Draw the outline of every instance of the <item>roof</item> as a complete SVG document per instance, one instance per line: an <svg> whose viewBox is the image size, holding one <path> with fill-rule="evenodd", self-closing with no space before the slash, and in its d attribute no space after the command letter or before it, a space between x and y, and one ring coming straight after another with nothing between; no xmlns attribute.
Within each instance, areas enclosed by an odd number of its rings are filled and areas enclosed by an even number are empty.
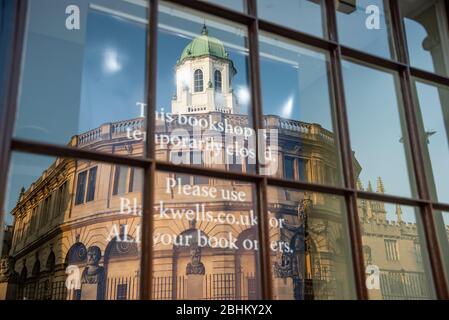
<svg viewBox="0 0 449 320"><path fill-rule="evenodd" d="M229 60L229 55L226 51L222 42L216 38L209 36L207 27L204 25L202 30L201 35L192 40L185 48L182 53L178 63L182 63L185 59L207 56L212 56L223 59Z"/></svg>

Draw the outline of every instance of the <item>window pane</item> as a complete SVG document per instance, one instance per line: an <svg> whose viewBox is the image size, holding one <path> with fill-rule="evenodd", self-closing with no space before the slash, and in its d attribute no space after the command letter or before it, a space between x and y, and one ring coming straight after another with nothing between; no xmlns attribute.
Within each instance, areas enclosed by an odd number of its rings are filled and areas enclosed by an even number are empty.
<svg viewBox="0 0 449 320"><path fill-rule="evenodd" d="M76 205L84 203L85 195L86 180L87 176L87 171L86 171L78 174L77 184L76 195L76 199L75 203Z"/></svg>
<svg viewBox="0 0 449 320"><path fill-rule="evenodd" d="M141 193L134 193L119 197L111 197L111 190L114 166L110 164L63 158L53 158L20 153L13 153L8 183L8 194L6 204L5 236L6 244L2 252L2 261L9 261L8 281L0 286L0 297L7 299L32 300L130 300L139 299L140 265L140 237ZM97 186L94 199L79 206L74 205L75 200L74 187L79 172L87 173L96 171Z"/></svg>
<svg viewBox="0 0 449 320"><path fill-rule="evenodd" d="M121 195L125 193L126 191L127 182L128 174L128 168L125 166L116 166L115 169L114 187L113 191L113 195Z"/></svg>
<svg viewBox="0 0 449 320"><path fill-rule="evenodd" d="M435 223L440 246L441 250L441 254L443 261L446 273L446 279L449 283L449 229L449 212L443 212L436 211L434 214Z"/></svg>
<svg viewBox="0 0 449 320"><path fill-rule="evenodd" d="M435 298L424 235L420 218L420 213L418 208L390 204L367 200L358 200L359 217L361 226L367 280L366 283L370 299L377 300L423 300Z"/></svg>
<svg viewBox="0 0 449 320"><path fill-rule="evenodd" d="M248 0L199 0L201 1L208 2L228 8L228 9L232 9L236 11L242 12L246 11L246 1Z"/></svg>
<svg viewBox="0 0 449 320"><path fill-rule="evenodd" d="M284 178L292 180L295 179L295 159L291 157L285 157L284 160Z"/></svg>
<svg viewBox="0 0 449 320"><path fill-rule="evenodd" d="M143 156L143 143L133 138L133 131L144 131L141 103L145 101L145 71L147 8L129 1L117 0L96 0L92 1L72 0L30 0L29 4L27 26L24 47L18 109L14 134L17 137L93 150L108 153L128 155L132 149L134 155ZM128 140L132 148L121 146L113 148L100 143L105 140Z"/></svg>
<svg viewBox="0 0 449 320"><path fill-rule="evenodd" d="M428 71L437 73L445 76L449 75L449 43L447 17L445 5L443 0L410 0L408 1L399 1L402 16L405 27L406 36L410 61L412 66Z"/></svg>
<svg viewBox="0 0 449 320"><path fill-rule="evenodd" d="M343 197L272 187L268 189L270 258L273 268L273 286L274 298L280 300L332 300L355 299L354 283L348 233L347 228L345 203Z"/></svg>
<svg viewBox="0 0 449 320"><path fill-rule="evenodd" d="M261 19L265 20L319 37L324 37L326 36L324 16L324 5L322 0L317 0L313 1L307 0L257 0L257 4L258 14Z"/></svg>
<svg viewBox="0 0 449 320"><path fill-rule="evenodd" d="M225 170L239 164L239 171L247 172L252 168L248 166L242 167L248 158L255 164L255 134L252 123L252 116L248 70L247 27L236 24L181 7L164 3L160 7L160 22L158 32L158 76L156 126L156 158L178 164L203 166ZM217 70L221 75L221 82L215 77ZM196 156L191 159L190 152L195 152ZM214 88L220 84L221 89Z"/></svg>
<svg viewBox="0 0 449 320"><path fill-rule="evenodd" d="M97 167L95 167L89 170L89 181L87 189L86 202L88 202L94 200L95 194L96 179Z"/></svg>
<svg viewBox="0 0 449 320"><path fill-rule="evenodd" d="M363 190L409 197L415 194L413 172L407 159L409 154L409 148L402 107L402 100L397 75L384 71L348 61L343 61L343 73L345 92L349 121L351 143L354 153L354 164L356 179L358 179L358 189Z"/></svg>
<svg viewBox="0 0 449 320"><path fill-rule="evenodd" d="M448 170L449 152L449 143L448 139L449 129L449 88L436 85L415 79L414 94L415 102L419 107L417 111L419 122L419 131L422 145L424 148L424 158L426 162L426 171L431 193L433 200L443 202L449 203L449 174Z"/></svg>
<svg viewBox="0 0 449 320"><path fill-rule="evenodd" d="M305 182L334 185L341 185L341 178L340 161L337 138L334 132L333 102L330 93L328 56L322 52L313 50L282 38L264 33L260 38L260 55L262 92L265 124L272 141L268 146L272 152L272 158L269 174L290 179L298 179ZM287 171L284 175L283 170L290 170L290 167L282 164L286 157L293 158L299 167L299 176Z"/></svg>
<svg viewBox="0 0 449 320"><path fill-rule="evenodd" d="M129 192L140 192L142 191L143 183L143 179L144 173L142 169L136 169L132 168L131 171L130 184L130 188Z"/></svg>
<svg viewBox="0 0 449 320"><path fill-rule="evenodd" d="M154 222L153 297L158 300L173 300L177 299L198 300L247 300L260 299L261 292L260 275L258 271L258 239L255 188L254 184L215 179L201 178L210 182L203 185L193 184L198 176L186 176L191 179L184 180L178 175L161 172L157 174L155 190L156 194Z"/></svg>
<svg viewBox="0 0 449 320"><path fill-rule="evenodd" d="M337 19L339 35L339 41L344 45L375 55L390 59L395 57L393 41L391 35L390 11L388 3L388 0L336 0L337 10Z"/></svg>

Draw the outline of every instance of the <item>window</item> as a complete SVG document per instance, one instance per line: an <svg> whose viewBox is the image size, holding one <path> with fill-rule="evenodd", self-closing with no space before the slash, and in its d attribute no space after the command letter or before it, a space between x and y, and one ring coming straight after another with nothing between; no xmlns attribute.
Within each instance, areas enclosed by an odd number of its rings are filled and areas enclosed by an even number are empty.
<svg viewBox="0 0 449 320"><path fill-rule="evenodd" d="M44 202L41 216L40 223L40 227L42 227L48 222L49 214L50 216L51 205L50 207L51 201L51 195L44 200Z"/></svg>
<svg viewBox="0 0 449 320"><path fill-rule="evenodd" d="M89 170L89 179L87 189L86 202L90 202L90 201L94 200L95 196L96 174L97 176L97 167L95 167Z"/></svg>
<svg viewBox="0 0 449 320"><path fill-rule="evenodd" d="M117 293L116 300L127 300L127 296L128 286L127 284L118 284L117 287Z"/></svg>
<svg viewBox="0 0 449 320"><path fill-rule="evenodd" d="M85 171L78 174L78 179L76 193L76 197L75 204L77 205L94 200L95 194L95 187L96 179L97 167L93 168ZM87 191L86 189L87 186Z"/></svg>
<svg viewBox="0 0 449 320"><path fill-rule="evenodd" d="M449 87L441 86L425 81L419 81L414 78L414 98L417 108L417 113L419 125L418 130L423 148L426 168L426 174L432 198L436 201L449 203L449 173L447 166L449 159Z"/></svg>
<svg viewBox="0 0 449 320"><path fill-rule="evenodd" d="M270 247L270 262L272 266L272 279L274 300L345 300L354 298L354 280L351 271L351 259L348 235L346 231L346 210L343 198L325 194L306 192L299 190L276 187L270 187L268 193ZM314 288L324 281L327 285L318 290L307 290L306 285ZM334 243L336 250L327 251L325 243ZM284 198L284 191L288 192L290 198ZM338 290L331 289L338 285Z"/></svg>
<svg viewBox="0 0 449 320"><path fill-rule="evenodd" d="M74 135L78 137L71 146L76 148L89 149L101 140L102 136L110 134L114 137L119 137L122 133L118 130L123 121L135 118L142 112L136 102L145 102L145 68L147 37L146 25L142 21L148 20L148 10L143 6L122 0L111 0L106 6L103 0L91 0L87 6L83 0L74 0L59 9L55 8L56 3L51 1L40 4L31 0L27 17L36 23L29 27L25 39L23 64L25 68L20 79L20 96L14 137L47 142L66 146ZM61 9L64 15L65 9L70 4L80 7L80 30L84 30L82 37L78 38L66 29L64 20L61 34L55 35L59 17L57 12ZM133 130L145 131L145 122L141 120ZM112 148L98 148L98 152L111 153ZM43 74L47 75L40 81L36 81ZM76 49L69 44L80 44ZM107 96L111 100L104 103ZM60 106L64 99L64 108Z"/></svg>
<svg viewBox="0 0 449 320"><path fill-rule="evenodd" d="M55 214L56 216L61 215L63 215L65 208L66 210L67 192L67 182L65 182L58 190L57 196L58 196L57 206Z"/></svg>
<svg viewBox="0 0 449 320"><path fill-rule="evenodd" d="M217 69L214 73L214 85L215 91L221 93L222 91L222 75L220 71L218 70Z"/></svg>
<svg viewBox="0 0 449 320"><path fill-rule="evenodd" d="M154 220L154 232L174 236L175 241L168 247L166 240L154 242L154 266L164 264L168 259L182 271L171 270L178 273L178 280L161 268L154 268L153 296L157 299L248 299L249 294L260 300L260 284L250 288L249 278L258 278L260 271L256 245L258 241L256 214L255 192L254 183L236 186L235 180L202 177L195 175L186 175L186 179L173 179L173 172L158 172L155 178L157 182L155 204L166 213ZM203 280L204 286L185 281L193 276ZM170 284L180 280L184 283L184 290L177 290ZM212 181L206 185L197 185L198 178ZM180 229L173 234L166 230Z"/></svg>
<svg viewBox="0 0 449 320"><path fill-rule="evenodd" d="M392 40L389 3L389 0L336 0L337 19L340 42L345 45L368 53L390 59L395 59L395 54L394 45Z"/></svg>
<svg viewBox="0 0 449 320"><path fill-rule="evenodd" d="M114 183L113 191L113 195L121 195L125 193L127 184L128 168L123 166L116 166L115 168Z"/></svg>
<svg viewBox="0 0 449 320"><path fill-rule="evenodd" d="M381 283L380 290L368 289L370 299L377 300L432 299L435 293L433 288L430 265L422 232L422 222L419 208L376 201L358 199L358 210L362 234L362 241L364 248L370 248L370 252L368 256L368 250L364 249L365 262L378 267L380 271L380 277ZM417 258L419 253L421 259Z"/></svg>
<svg viewBox="0 0 449 320"><path fill-rule="evenodd" d="M218 169L229 170L229 164L226 149L233 146L232 136L235 130L222 130L218 128L231 128L244 131L253 130L253 107L251 95L248 30L247 26L212 15L168 2L161 2L159 9L158 40L158 55L165 58L157 60L157 111L160 116L155 119L155 130L156 138L168 136L183 136L189 147L182 147L175 142L166 144L163 139L156 139L156 159L174 164L180 164ZM198 146L206 140L210 136L221 140L220 147L215 148L213 153ZM205 157L203 161L189 161L190 152L203 149ZM255 142L249 149L251 155L255 150ZM217 111L221 116L209 117ZM242 172L241 167L235 167L236 172ZM167 113L173 116L173 122L168 118ZM224 5L227 1L221 1L219 5ZM212 159L213 165L205 159ZM242 159L242 164L247 159Z"/></svg>
<svg viewBox="0 0 449 320"><path fill-rule="evenodd" d="M241 12L242 12L246 11L246 7L245 4L246 0L200 0L203 1L208 2L234 10Z"/></svg>
<svg viewBox="0 0 449 320"><path fill-rule="evenodd" d="M410 148L407 130L405 123L402 95L398 91L400 87L398 74L364 64L343 60L343 77L345 84L345 93L348 115L351 144L354 154L354 169L355 179L360 181L359 187L368 191L409 197L416 196L416 189L414 185L414 175L410 165ZM388 165L386 165L386 159L383 150L389 150ZM382 122L382 129L378 126Z"/></svg>
<svg viewBox="0 0 449 320"><path fill-rule="evenodd" d="M421 244L419 243L414 243L414 251L416 262L419 266L420 265L424 262L423 261L421 249Z"/></svg>
<svg viewBox="0 0 449 320"><path fill-rule="evenodd" d="M446 278L449 285L449 278L447 277L449 274L449 255L446 253L449 252L449 212L441 211L434 211L435 224L437 227L437 231L438 241L440 245L440 250L443 257L443 261L445 270ZM423 252L425 253L425 249Z"/></svg>
<svg viewBox="0 0 449 320"><path fill-rule="evenodd" d="M326 27L324 19L324 1L320 0L316 0L312 1L308 0L290 0L286 1L272 0L257 0L257 6L260 19L266 20L293 29L301 31L320 37L326 36Z"/></svg>
<svg viewBox="0 0 449 320"><path fill-rule="evenodd" d="M0 291L16 291L18 299L148 299L258 299L319 300L368 298L373 299L432 299L445 297L449 275L449 169L449 93L448 0L209 0L205 1L69 0L81 10L80 30L66 30L62 18L67 1L26 1L26 21L12 20L23 15L12 6L3 6L0 65L17 67L5 69L4 79L11 79L6 96L5 113L15 122L3 127L5 119L0 120L0 149L12 157L0 157L0 203L7 228L0 230L10 254L16 262L16 271L32 269L34 262L56 252L56 266L77 267L82 273L93 254L101 258L96 269L105 286L97 286L96 297L86 297L90 290L70 290L64 285L70 270L58 270L58 277L28 277L26 283L7 281ZM380 271L380 288L373 288L361 277L375 274L364 269L368 265ZM152 252L140 248L141 227L146 239L154 239ZM217 138L213 151L205 145L211 137ZM70 259L70 247L79 246L75 260ZM142 213L154 212L154 220L141 219ZM219 163L208 163L217 149ZM225 146L230 131L237 137ZM261 139L252 144L246 133Z"/></svg>
<svg viewBox="0 0 449 320"><path fill-rule="evenodd" d="M202 70L199 69L194 72L194 92L202 92L203 90L203 74Z"/></svg>
<svg viewBox="0 0 449 320"><path fill-rule="evenodd" d="M306 160L302 159L298 159L298 167L299 179L302 181L306 181L308 180L307 173L307 166L308 162ZM332 175L330 176L325 178L326 181L333 181L331 180L333 176Z"/></svg>
<svg viewBox="0 0 449 320"><path fill-rule="evenodd" d="M365 264L370 265L372 262L372 252L370 247L365 245L363 248L364 258Z"/></svg>
<svg viewBox="0 0 449 320"><path fill-rule="evenodd" d="M295 179L295 159L291 157L286 156L284 159L284 177L287 179L291 180Z"/></svg>
<svg viewBox="0 0 449 320"><path fill-rule="evenodd" d="M131 169L130 175L129 192L141 192L143 187L143 171L138 169L132 168Z"/></svg>
<svg viewBox="0 0 449 320"><path fill-rule="evenodd" d="M411 0L409 1L398 1L399 4L405 28L408 51L411 65L417 68L447 76L449 73L449 44L448 27L445 3L444 0Z"/></svg>
<svg viewBox="0 0 449 320"><path fill-rule="evenodd" d="M336 133L333 100L330 89L329 58L328 53L273 34L261 32L259 37L260 53L261 82L264 118L267 129L277 130L278 134L277 142L280 160L274 155L271 168L274 176L320 184L332 185L337 186L342 184L342 179L340 161L340 152L338 146L338 137ZM311 165L324 161L330 163L336 168L332 176L326 177L320 174L315 174L315 170L311 170L310 180L303 171L304 165L299 162L298 174L293 173L292 167L282 167L282 158L287 154L310 161ZM313 152L319 148L321 152ZM284 173L281 171L290 169Z"/></svg>
<svg viewBox="0 0 449 320"><path fill-rule="evenodd" d="M398 245L396 240L384 240L385 245L386 259L389 261L399 261L399 258Z"/></svg>
<svg viewBox="0 0 449 320"><path fill-rule="evenodd" d="M75 203L76 205L83 204L85 199L85 192L87 175L87 171L85 171L78 174L76 192L76 196Z"/></svg>

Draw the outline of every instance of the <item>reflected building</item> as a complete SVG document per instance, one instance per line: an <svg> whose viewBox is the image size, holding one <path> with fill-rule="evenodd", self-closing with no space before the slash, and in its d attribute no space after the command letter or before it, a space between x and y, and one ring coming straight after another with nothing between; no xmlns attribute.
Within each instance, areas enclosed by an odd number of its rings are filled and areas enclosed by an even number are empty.
<svg viewBox="0 0 449 320"><path fill-rule="evenodd" d="M17 204L10 214L14 217L12 245L2 261L1 290L2 297L21 299L139 299L142 174L138 169L89 161L58 158L38 179L20 193ZM253 184L186 175L160 172L155 182L153 295L154 299L256 299L260 297L257 224L250 218L256 216L255 191ZM270 228L269 238L274 294L277 299L350 299L353 295L352 272L344 201L337 197L270 187L268 196ZM200 124L202 119L241 128L252 128L250 116L242 112L232 85L233 76L238 72L220 40L212 37L205 26L200 35L185 48L175 67L177 86L169 116L160 112L156 119L156 135L191 139L196 133L197 127L178 121L182 117L189 116ZM397 222L388 221L385 207L375 202L365 201L359 203L367 264L376 263L381 271L379 298L425 298L429 296L425 281L417 226L401 221L401 207L396 210ZM341 179L338 166L339 161L334 134L319 125L273 116L264 116L265 128L278 130L277 177L319 184L335 185ZM106 124L72 138L70 145L80 148L136 157L144 155L144 140L130 138L130 132L145 130L143 117ZM187 153L170 142L156 141L156 156L158 160L173 161L180 158L185 165L200 158L200 164L231 171L254 172L256 166L248 161L227 162L222 149L219 161L208 161L214 157L203 143ZM215 188L222 196L213 197L203 194L195 196L177 192L179 185ZM217 138L224 147L225 131L203 134L201 139ZM228 239L232 245L220 247L211 239ZM354 158L355 168L359 175L361 167ZM242 195L240 199L233 199L229 192ZM210 212L210 219L197 212ZM383 192L383 186L380 180L377 192Z"/></svg>

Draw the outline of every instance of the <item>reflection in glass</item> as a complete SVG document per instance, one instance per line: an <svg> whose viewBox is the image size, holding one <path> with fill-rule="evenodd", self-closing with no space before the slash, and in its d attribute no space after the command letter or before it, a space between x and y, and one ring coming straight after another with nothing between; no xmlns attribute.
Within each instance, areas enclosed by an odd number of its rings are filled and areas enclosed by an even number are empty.
<svg viewBox="0 0 449 320"><path fill-rule="evenodd" d="M411 207L390 204L367 200L359 200L358 205L367 278L366 283L370 299L377 300L424 300L434 298L433 288L423 231L419 216L419 209Z"/></svg>
<svg viewBox="0 0 449 320"><path fill-rule="evenodd" d="M290 189L269 188L268 194L269 210L269 229L270 255L273 272L273 290L275 299L284 300L338 300L355 298L353 274L346 220L346 210L344 201L341 197L315 193L302 192Z"/></svg>
<svg viewBox="0 0 449 320"><path fill-rule="evenodd" d="M308 48L282 38L267 34L261 34L260 41L261 79L264 111L266 128L278 131L279 166L274 174L282 178L322 184L341 185L341 173L339 160L338 143L334 131L332 101L330 97L328 59L327 55L318 51L313 51Z"/></svg>
<svg viewBox="0 0 449 320"><path fill-rule="evenodd" d="M160 300L182 299L195 300L247 300L260 299L260 282L258 270L258 240L254 185L246 183L169 173L158 173L156 180L156 196L154 218L153 298Z"/></svg>
<svg viewBox="0 0 449 320"><path fill-rule="evenodd" d="M199 0L201 1L208 2L225 7L231 9L236 10L234 11L242 12L246 11L246 1L251 1L249 0Z"/></svg>
<svg viewBox="0 0 449 320"><path fill-rule="evenodd" d="M449 212L434 211L434 218L437 231L437 234L439 242L440 250L444 265L446 274L446 279L449 283L449 224Z"/></svg>
<svg viewBox="0 0 449 320"><path fill-rule="evenodd" d="M147 8L127 1L119 0L72 1L31 0L29 4L20 88L19 103L14 135L17 137L83 148L89 148L109 139L133 140L127 129L144 131L144 122L140 105L145 99L144 93L146 42ZM104 144L98 151L110 153L118 151ZM75 5L79 10L79 27L77 23ZM72 9L69 14L65 14L67 6Z"/></svg>
<svg viewBox="0 0 449 320"><path fill-rule="evenodd" d="M253 129L248 69L249 70L246 27L212 17L184 8L165 4L160 6L159 42L157 111L156 118L156 158L178 164L205 166L218 169L248 172L253 171L256 163L255 144L256 135Z"/></svg>
<svg viewBox="0 0 449 320"><path fill-rule="evenodd" d="M8 267L2 270L0 277L0 298L5 299L32 300L128 300L139 299L140 265L140 240L141 186L136 190L128 190L120 195L113 195L112 186L115 182L114 165L84 160L77 160L61 158L57 159L20 153L13 153L8 185L8 197L6 205L5 237L7 245L3 247L2 260ZM134 177L142 176L143 172L139 169L120 167L134 173Z"/></svg>
<svg viewBox="0 0 449 320"><path fill-rule="evenodd" d="M449 155L449 88L415 80L414 93L415 103L420 107L417 111L418 119L420 119L419 128L422 146L424 147L424 158L426 162L426 171L429 182L431 195L435 201L437 201L449 203L449 173L448 169Z"/></svg>
<svg viewBox="0 0 449 320"><path fill-rule="evenodd" d="M336 0L337 8L337 19L339 35L339 41L344 45L375 55L390 59L395 58L394 47L391 35L390 13L388 0Z"/></svg>
<svg viewBox="0 0 449 320"><path fill-rule="evenodd" d="M266 20L284 26L320 37L326 36L324 16L324 5L322 0L257 0L257 8L260 19Z"/></svg>
<svg viewBox="0 0 449 320"><path fill-rule="evenodd" d="M411 65L418 68L443 75L449 75L449 45L448 28L445 4L443 0L410 0L408 1L399 1L402 16L405 29L409 56Z"/></svg>
<svg viewBox="0 0 449 320"><path fill-rule="evenodd" d="M409 152L409 145L404 121L401 96L397 93L400 89L397 75L348 61L343 61L343 73L346 101L348 111L351 145L354 151L354 158L355 177L358 181L358 189L373 192L392 194L402 196L415 196L413 172L407 160Z"/></svg>

